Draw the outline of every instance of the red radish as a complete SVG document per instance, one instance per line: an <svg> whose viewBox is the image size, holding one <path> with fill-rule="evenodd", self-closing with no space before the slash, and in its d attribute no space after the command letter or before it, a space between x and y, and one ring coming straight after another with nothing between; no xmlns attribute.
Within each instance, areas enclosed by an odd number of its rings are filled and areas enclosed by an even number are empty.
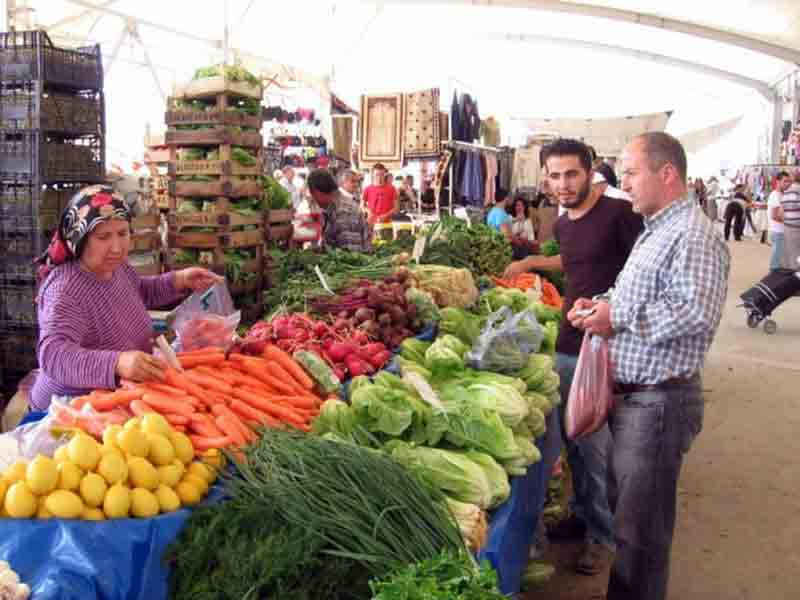
<svg viewBox="0 0 800 600"><path fill-rule="evenodd" d="M390 361L393 355L390 351L384 349L383 351L372 355L368 360L371 365L377 369L381 368L389 361Z"/></svg>
<svg viewBox="0 0 800 600"><path fill-rule="evenodd" d="M363 375L371 375L376 370L371 364L360 359L354 354L350 354L343 360L352 377Z"/></svg>
<svg viewBox="0 0 800 600"><path fill-rule="evenodd" d="M353 344L347 343L335 342L331 344L326 353L333 362L340 362L350 355L354 355L357 349Z"/></svg>

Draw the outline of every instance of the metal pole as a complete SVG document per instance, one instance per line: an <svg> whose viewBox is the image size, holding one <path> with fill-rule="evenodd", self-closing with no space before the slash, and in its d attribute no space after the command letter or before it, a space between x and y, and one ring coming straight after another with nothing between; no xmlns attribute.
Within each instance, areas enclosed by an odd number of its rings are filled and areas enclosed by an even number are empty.
<svg viewBox="0 0 800 600"><path fill-rule="evenodd" d="M224 0L224 25L223 48L223 64L228 66L229 62L230 53L229 36L229 0Z"/></svg>

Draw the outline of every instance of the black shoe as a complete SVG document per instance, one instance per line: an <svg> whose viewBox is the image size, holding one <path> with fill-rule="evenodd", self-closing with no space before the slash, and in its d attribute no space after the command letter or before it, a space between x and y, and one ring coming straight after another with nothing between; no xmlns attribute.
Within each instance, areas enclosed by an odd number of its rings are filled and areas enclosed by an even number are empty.
<svg viewBox="0 0 800 600"><path fill-rule="evenodd" d="M584 538L587 530L585 522L574 515L570 516L556 523L552 528L548 530L548 537L555 540L572 540Z"/></svg>
<svg viewBox="0 0 800 600"><path fill-rule="evenodd" d="M580 574L591 576L597 575L602 572L606 564L609 552L603 545L592 541L587 541L583 547L576 563L575 570Z"/></svg>

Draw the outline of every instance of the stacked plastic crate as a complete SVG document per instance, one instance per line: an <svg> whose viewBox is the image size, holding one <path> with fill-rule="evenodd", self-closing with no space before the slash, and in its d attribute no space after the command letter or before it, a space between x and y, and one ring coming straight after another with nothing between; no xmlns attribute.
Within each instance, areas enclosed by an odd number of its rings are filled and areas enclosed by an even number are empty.
<svg viewBox="0 0 800 600"><path fill-rule="evenodd" d="M44 31L0 33L0 359L3 363L5 385L36 366L35 351L37 332L35 299L36 291L36 269L33 260L45 250L56 227L62 210L74 192L82 186L103 181L105 158L105 125L102 64L99 46L77 49L56 48Z"/></svg>

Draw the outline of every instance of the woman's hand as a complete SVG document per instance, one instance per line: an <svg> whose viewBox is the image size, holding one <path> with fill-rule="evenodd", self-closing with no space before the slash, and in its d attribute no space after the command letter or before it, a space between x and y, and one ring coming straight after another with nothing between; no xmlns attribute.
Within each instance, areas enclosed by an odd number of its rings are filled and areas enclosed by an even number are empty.
<svg viewBox="0 0 800 600"><path fill-rule="evenodd" d="M176 272L176 286L178 290L191 290L195 292L203 291L215 284L224 282L224 278L206 269L198 267L191 267Z"/></svg>
<svg viewBox="0 0 800 600"><path fill-rule="evenodd" d="M115 370L116 374L121 378L136 382L158 381L162 381L166 378L164 372L167 368L167 365L159 359L149 354L139 351L127 351L121 353L118 358Z"/></svg>

